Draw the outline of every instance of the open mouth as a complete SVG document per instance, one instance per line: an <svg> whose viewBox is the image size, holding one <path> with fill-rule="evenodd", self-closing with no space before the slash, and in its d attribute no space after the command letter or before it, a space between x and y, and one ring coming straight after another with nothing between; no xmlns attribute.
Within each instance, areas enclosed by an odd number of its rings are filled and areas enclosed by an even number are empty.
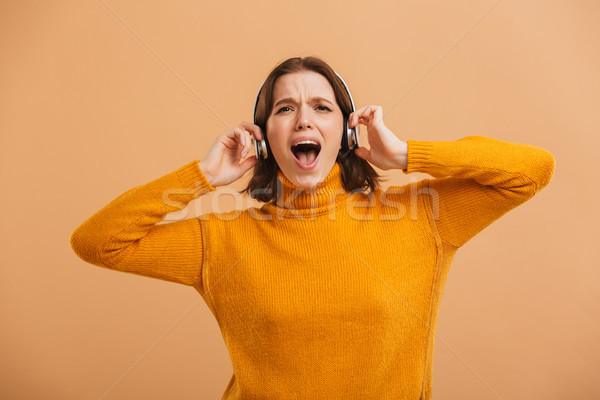
<svg viewBox="0 0 600 400"><path fill-rule="evenodd" d="M303 141L296 144L291 147L291 150L297 160L302 164L306 166L310 166L316 160L321 148L320 144L316 142L311 140L306 140L308 141Z"/></svg>

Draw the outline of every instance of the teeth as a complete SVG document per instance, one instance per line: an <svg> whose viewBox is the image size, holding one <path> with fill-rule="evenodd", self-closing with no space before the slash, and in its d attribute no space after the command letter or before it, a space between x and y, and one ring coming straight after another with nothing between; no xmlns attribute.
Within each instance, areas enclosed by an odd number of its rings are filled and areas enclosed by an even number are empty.
<svg viewBox="0 0 600 400"><path fill-rule="evenodd" d="M312 144L319 145L318 142L311 140L303 140L305 141L301 141L295 144L295 145L304 144Z"/></svg>

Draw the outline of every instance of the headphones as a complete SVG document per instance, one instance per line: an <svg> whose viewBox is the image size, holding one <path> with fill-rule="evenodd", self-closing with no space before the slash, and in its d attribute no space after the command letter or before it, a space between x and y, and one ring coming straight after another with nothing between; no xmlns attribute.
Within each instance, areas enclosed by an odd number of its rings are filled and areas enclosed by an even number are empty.
<svg viewBox="0 0 600 400"><path fill-rule="evenodd" d="M346 156L351 151L359 146L358 126L353 128L348 128L348 119L349 115L343 114L343 131L340 151L344 152L342 156ZM267 138L266 131L261 128L264 140L254 140L255 144L255 155L257 159L267 159L271 153L271 150ZM353 100L349 90L344 81L338 73L334 71L335 73L342 83L350 99L353 113L355 109ZM256 124L256 109L258 104L259 98L264 82L263 82L257 94L253 114L253 123Z"/></svg>

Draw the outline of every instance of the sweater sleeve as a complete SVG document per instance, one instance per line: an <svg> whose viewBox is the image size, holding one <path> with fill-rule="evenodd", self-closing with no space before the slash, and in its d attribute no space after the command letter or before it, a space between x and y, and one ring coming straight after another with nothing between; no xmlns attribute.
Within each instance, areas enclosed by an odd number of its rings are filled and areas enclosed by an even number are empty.
<svg viewBox="0 0 600 400"><path fill-rule="evenodd" d="M196 160L162 177L143 185L131 189L122 194L86 220L71 234L70 243L73 250L80 258L89 263L112 269L184 284L192 285L200 279L203 255L200 221L196 218L156 225L163 220L166 214L185 208L190 201L206 193L214 190L202 172Z"/></svg>
<svg viewBox="0 0 600 400"><path fill-rule="evenodd" d="M457 248L461 246L490 224L512 209L530 199L550 182L555 168L555 157L549 152L537 146L507 142L481 136L468 136L455 141L440 141L432 142L408 140L408 159L407 168L403 173L420 172L426 173L436 178L423 180L421 189L430 201L435 223L441 240Z"/></svg>

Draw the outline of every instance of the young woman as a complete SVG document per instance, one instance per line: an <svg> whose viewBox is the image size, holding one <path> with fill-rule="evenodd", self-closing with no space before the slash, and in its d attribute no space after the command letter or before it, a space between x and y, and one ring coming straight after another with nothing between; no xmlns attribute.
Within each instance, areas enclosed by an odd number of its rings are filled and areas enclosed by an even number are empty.
<svg viewBox="0 0 600 400"><path fill-rule="evenodd" d="M366 106L355 111L344 82L324 61L313 57L287 59L270 73L259 92L253 123L245 122L217 137L206 155L160 178L127 191L86 220L71 236L71 245L79 257L94 265L190 285L201 294L220 326L235 371L222 399L431 399L432 359L438 310L450 264L457 250L492 222L532 197L550 182L556 164L552 153L535 146L506 142L481 136L467 136L454 141L401 140L384 125L380 106ZM180 210L192 200L239 179L251 168L254 173L245 191L265 205L157 225L167 213ZM379 177L371 165L383 170L400 169L405 173L422 172L435 177L404 186L392 186L383 192L379 187ZM370 149L348 145L347 128L366 125ZM259 154L250 155L254 143L261 143Z"/></svg>

